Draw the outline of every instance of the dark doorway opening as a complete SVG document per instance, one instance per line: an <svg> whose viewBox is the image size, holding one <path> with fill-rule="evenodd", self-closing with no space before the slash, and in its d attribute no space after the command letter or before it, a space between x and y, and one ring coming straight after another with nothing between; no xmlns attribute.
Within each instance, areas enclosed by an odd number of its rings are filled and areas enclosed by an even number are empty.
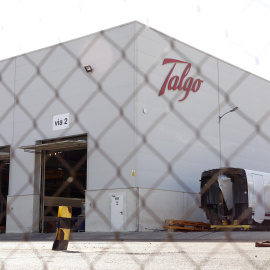
<svg viewBox="0 0 270 270"><path fill-rule="evenodd" d="M44 165L44 178L42 182L43 186L42 190L43 192L43 222L42 231L46 233L53 232L56 230L58 209L59 206L68 206L72 207L72 231L78 231L78 219L82 212L82 208L85 202L85 194L87 174L87 150L86 137L82 138L74 138L66 140L62 140L63 144L63 147L55 146L48 150L43 151ZM76 143L81 141L81 144Z"/></svg>
<svg viewBox="0 0 270 270"><path fill-rule="evenodd" d="M19 147L29 152L35 152L40 159L39 164L41 164L40 171L40 215L39 230L46 233L55 232L57 227L58 211L59 206L67 206L72 207L72 231L78 231L78 219L83 220L80 216L81 215L85 205L85 194L87 174L87 136L85 135L61 138L43 141L38 141L36 145L25 146Z"/></svg>
<svg viewBox="0 0 270 270"><path fill-rule="evenodd" d="M6 229L6 223L7 203L7 199L9 187L9 177L10 157L10 148L8 147L1 147L0 150L0 233L4 233Z"/></svg>
<svg viewBox="0 0 270 270"><path fill-rule="evenodd" d="M79 150L58 151L54 153L51 151L46 151L45 173L44 182L44 219L43 232L50 232L55 231L57 214L59 206L72 206L72 221L73 231L78 231L77 225L78 217L81 213L83 204L85 201L85 195L87 172L87 161L86 157L87 153L87 149L81 149Z"/></svg>

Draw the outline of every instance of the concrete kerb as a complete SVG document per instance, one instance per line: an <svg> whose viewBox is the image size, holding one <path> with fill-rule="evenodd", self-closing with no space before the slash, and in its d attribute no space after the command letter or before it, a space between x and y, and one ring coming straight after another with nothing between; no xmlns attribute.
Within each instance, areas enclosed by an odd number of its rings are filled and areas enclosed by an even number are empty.
<svg viewBox="0 0 270 270"><path fill-rule="evenodd" d="M149 242L165 242L169 241L173 242L184 241L195 241L205 242L210 241L217 242L221 241L228 242L232 241L235 242L250 242L263 241L270 240L270 232L262 231L253 232L248 231L219 232L174 232L161 231L157 232L124 232L120 233L106 232L72 232L70 235L70 241L76 242L77 241L91 242L96 241L96 242L105 241L113 241L138 242L142 241ZM0 242L5 241L54 241L55 237L55 233L41 234L43 233L8 233L6 234L0 234Z"/></svg>

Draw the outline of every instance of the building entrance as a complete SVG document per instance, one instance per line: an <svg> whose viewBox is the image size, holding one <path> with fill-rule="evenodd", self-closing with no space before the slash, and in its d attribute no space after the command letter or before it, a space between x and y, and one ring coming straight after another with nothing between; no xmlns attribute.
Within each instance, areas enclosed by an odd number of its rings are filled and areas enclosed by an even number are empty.
<svg viewBox="0 0 270 270"><path fill-rule="evenodd" d="M5 231L6 227L6 221L7 203L7 199L9 184L9 172L10 152L10 148L8 147L0 147L0 233L6 232Z"/></svg>
<svg viewBox="0 0 270 270"><path fill-rule="evenodd" d="M22 149L30 151L34 150L36 153L40 155L40 205L40 232L48 233L51 232L55 232L57 225L58 206L68 206L72 207L72 231L78 231L78 217L81 216L85 201L85 194L87 174L87 138L85 134L84 136L79 136L43 141L39 141L36 145L32 146L21 147Z"/></svg>

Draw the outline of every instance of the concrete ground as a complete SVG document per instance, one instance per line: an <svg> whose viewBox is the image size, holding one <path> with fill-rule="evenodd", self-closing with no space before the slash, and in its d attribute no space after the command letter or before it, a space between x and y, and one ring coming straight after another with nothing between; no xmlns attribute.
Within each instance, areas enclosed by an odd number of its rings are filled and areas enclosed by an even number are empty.
<svg viewBox="0 0 270 270"><path fill-rule="evenodd" d="M53 251L52 246L55 238L55 234L0 234L0 269L103 269L179 269L262 269L270 269L270 247L255 247L255 241L262 241L270 239L270 232L264 232L179 232L169 233L165 231L155 232L104 233L72 233L68 246L68 251Z"/></svg>

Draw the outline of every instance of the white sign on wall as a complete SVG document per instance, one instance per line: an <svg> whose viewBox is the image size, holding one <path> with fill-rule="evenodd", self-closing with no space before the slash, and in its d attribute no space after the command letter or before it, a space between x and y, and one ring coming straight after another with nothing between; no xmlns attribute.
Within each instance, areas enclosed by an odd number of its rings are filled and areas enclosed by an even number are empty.
<svg viewBox="0 0 270 270"><path fill-rule="evenodd" d="M57 130L69 128L69 113L64 113L66 114L62 114L53 116L53 130Z"/></svg>

